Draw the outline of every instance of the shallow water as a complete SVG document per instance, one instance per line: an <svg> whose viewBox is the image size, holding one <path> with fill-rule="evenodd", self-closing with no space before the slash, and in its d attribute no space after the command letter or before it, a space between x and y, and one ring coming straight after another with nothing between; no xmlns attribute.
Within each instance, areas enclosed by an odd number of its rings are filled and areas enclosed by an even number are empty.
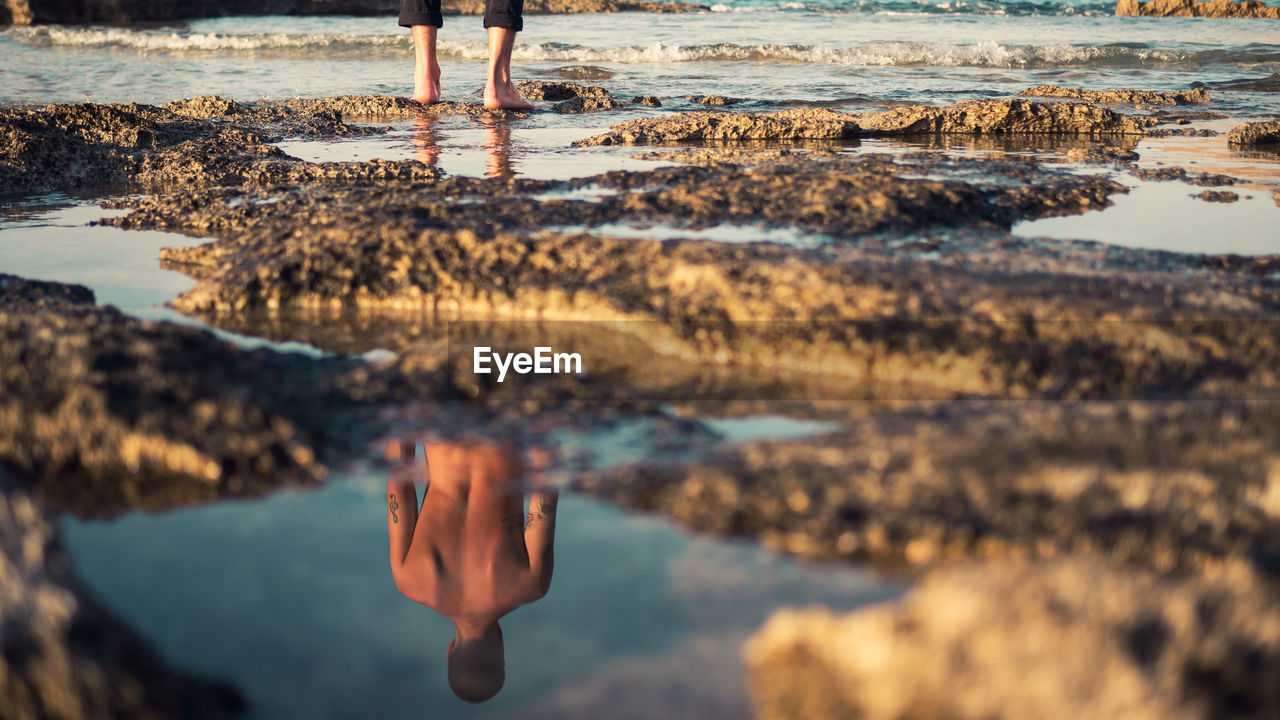
<svg viewBox="0 0 1280 720"><path fill-rule="evenodd" d="M658 518L633 516L581 497L562 497L556 534L556 563L550 594L501 620L506 656L506 684L495 700L477 707L456 699L446 684L445 653L454 631L447 619L402 597L393 585L387 557L385 474L358 469L313 492L286 492L261 500L228 502L156 515L134 514L108 522L62 521L63 535L82 578L119 613L179 666L232 680L249 695L252 717L351 718L370 714L451 717L581 717L739 718L748 713L739 657L741 644L778 605L820 603L844 610L897 596L902 588L856 568L803 565L750 545L690 537ZM719 428L740 437L800 430L759 417Z"/></svg>

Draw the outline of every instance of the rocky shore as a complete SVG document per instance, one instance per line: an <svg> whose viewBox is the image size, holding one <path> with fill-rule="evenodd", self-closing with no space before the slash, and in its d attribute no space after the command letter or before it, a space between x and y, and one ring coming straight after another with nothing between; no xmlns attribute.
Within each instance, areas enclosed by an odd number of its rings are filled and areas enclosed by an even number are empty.
<svg viewBox="0 0 1280 720"><path fill-rule="evenodd" d="M70 105L0 110L0 192L15 195L96 187L144 194L108 203L127 212L100 222L120 228L184 233L192 243L162 251L163 262L198 281L171 306L222 330L311 344L337 354L320 358L241 349L200 329L138 320L97 304L88 289L0 275L0 460L14 475L5 500L97 517L311 484L390 425L386 411L409 407L438 426L526 434L639 418L666 418L672 438L708 437L700 418L772 413L831 422L822 436L653 456L637 466L579 473L574 488L636 510L661 513L692 529L748 539L816 560L865 562L920 583L903 602L841 618L825 612L784 612L763 628L747 653L760 718L1273 717L1280 700L1268 682L1280 662L1280 621L1272 610L1280 571L1280 338L1274 318L1280 302L1277 258L1191 255L1015 237L1014 222L1093 212L1128 191L1116 170L1217 188L1244 184L1233 176L1174 167L1135 170L1140 139L1176 123L1168 107L1213 102L1207 91L1088 90L1041 85L1013 97L852 113L822 107L736 113L741 103L627 119L573 144L666 163L563 180L454 177L415 161L306 163L275 146L284 136L332 139L385 132L356 122L428 117L509 118L463 102L424 106L394 97L345 97L248 105L214 97L147 105ZM518 388L479 381L455 362L458 346L520 347L548 335L587 354L591 374ZM602 86L540 81L522 86L530 98L608 114L634 105ZM943 139L1052 145L1060 159L1011 152L957 155L941 150ZM817 242L734 244L699 237L703 228L764 228ZM1257 121L1207 143L1265 148L1275 124ZM869 137L916 139L910 153L841 152ZM617 238L619 226L677 228L671 239ZM392 357L376 364L358 355L377 348Z"/></svg>

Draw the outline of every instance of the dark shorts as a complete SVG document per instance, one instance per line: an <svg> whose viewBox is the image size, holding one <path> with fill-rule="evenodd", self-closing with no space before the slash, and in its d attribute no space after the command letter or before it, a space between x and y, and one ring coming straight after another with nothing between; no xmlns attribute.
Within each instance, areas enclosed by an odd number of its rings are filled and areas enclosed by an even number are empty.
<svg viewBox="0 0 1280 720"><path fill-rule="evenodd" d="M443 27L443 16L441 12L441 0L401 0L401 8L398 22L401 27L426 26ZM484 28L498 27L521 31L523 27L522 13L524 0L486 0L486 12L484 16Z"/></svg>

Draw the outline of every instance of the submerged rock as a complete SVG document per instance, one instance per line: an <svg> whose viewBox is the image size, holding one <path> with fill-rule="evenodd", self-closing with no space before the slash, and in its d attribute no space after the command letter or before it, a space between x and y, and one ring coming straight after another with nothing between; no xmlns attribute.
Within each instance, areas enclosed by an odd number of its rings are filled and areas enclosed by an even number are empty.
<svg viewBox="0 0 1280 720"><path fill-rule="evenodd" d="M685 99L695 103L711 106L728 106L745 102L745 99L728 97L713 94L704 96L687 96Z"/></svg>
<svg viewBox="0 0 1280 720"><path fill-rule="evenodd" d="M29 494L16 487L0 467L0 715L10 720L124 718L226 718L240 715L246 707L242 696L229 686L168 669L153 648L97 603L71 570L71 563L60 545L55 526Z"/></svg>
<svg viewBox="0 0 1280 720"><path fill-rule="evenodd" d="M1232 129L1227 137L1229 145L1247 147L1280 145L1280 119L1270 121L1246 123Z"/></svg>
<svg viewBox="0 0 1280 720"><path fill-rule="evenodd" d="M549 74L576 80L602 80L612 78L615 74L614 72L602 67L591 65L573 65L571 66L563 66L547 72Z"/></svg>
<svg viewBox="0 0 1280 720"><path fill-rule="evenodd" d="M1198 173L1190 171L1183 167L1171 166L1163 166L1152 168L1140 168L1132 171L1133 175L1141 180L1154 181L1180 181L1188 184L1207 187L1224 186L1232 186L1238 183L1238 179L1226 174L1202 172Z"/></svg>
<svg viewBox="0 0 1280 720"><path fill-rule="evenodd" d="M1144 2L1137 0L1117 0L1115 12L1116 16L1187 17L1223 18L1280 18L1280 6L1270 6L1257 0L1244 0L1238 3L1231 0L1208 0L1202 3L1195 0L1151 0Z"/></svg>
<svg viewBox="0 0 1280 720"><path fill-rule="evenodd" d="M1124 89L1100 91L1049 85L1041 85L1018 92L1019 96L1052 97L1079 99L1094 103L1145 105L1178 105L1201 104L1210 102L1210 97L1203 87L1176 91L1159 91Z"/></svg>
<svg viewBox="0 0 1280 720"><path fill-rule="evenodd" d="M607 99L614 96L602 87L582 85L577 83L540 81L526 80L518 84L517 88L524 97L532 100L559 101L577 98Z"/></svg>
<svg viewBox="0 0 1280 720"><path fill-rule="evenodd" d="M900 602L840 615L821 609L780 611L749 642L745 651L756 716L762 720L825 720L829 718L945 720L1120 718L1139 720L1246 718L1259 720L1280 715L1280 688L1271 680L1280 670L1280 621L1275 588L1236 566L1203 578L1167 579L1090 560L1073 560L1030 566L966 566L932 572Z"/></svg>
<svg viewBox="0 0 1280 720"><path fill-rule="evenodd" d="M626 104L611 97L600 98L590 97L577 97L555 104L551 109L558 113L567 114L624 108Z"/></svg>
<svg viewBox="0 0 1280 720"><path fill-rule="evenodd" d="M894 108L883 112L857 116L856 122L864 134L889 135L945 134L1052 134L1089 136L1139 134L1156 122L1154 118L1121 115L1109 109L1082 103L1052 102L1038 102L1015 99L971 100L941 107L918 105Z"/></svg>
<svg viewBox="0 0 1280 720"><path fill-rule="evenodd" d="M1192 196L1207 202L1217 203L1234 203L1240 199L1239 194L1231 191L1203 191Z"/></svg>
<svg viewBox="0 0 1280 720"><path fill-rule="evenodd" d="M1264 78L1247 79L1210 83L1197 82L1192 84L1193 87L1207 87L1217 90L1254 92L1275 92L1280 91L1280 72L1276 72L1269 76Z"/></svg>
<svg viewBox="0 0 1280 720"><path fill-rule="evenodd" d="M613 126L609 132L574 142L574 146L633 144L655 144L696 141L791 140L856 138L859 130L854 117L824 109L792 109L768 114L694 112L639 119Z"/></svg>

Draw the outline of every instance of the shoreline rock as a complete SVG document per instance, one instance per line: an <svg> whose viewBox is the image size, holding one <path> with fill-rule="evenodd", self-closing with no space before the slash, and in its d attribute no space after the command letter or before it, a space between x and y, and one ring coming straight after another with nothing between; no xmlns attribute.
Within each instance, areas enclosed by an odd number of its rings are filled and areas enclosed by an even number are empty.
<svg viewBox="0 0 1280 720"><path fill-rule="evenodd" d="M1050 85L1040 85L1018 92L1017 96L1052 97L1078 99L1093 103L1143 105L1181 105L1202 104L1211 102L1211 98L1204 88L1193 88L1189 90L1169 91L1155 91L1128 89L1121 89L1100 91Z"/></svg>
<svg viewBox="0 0 1280 720"><path fill-rule="evenodd" d="M1269 121L1246 123L1233 128L1228 134L1227 139L1229 145L1243 147L1273 147L1280 146L1280 119Z"/></svg>
<svg viewBox="0 0 1280 720"><path fill-rule="evenodd" d="M989 100L970 100L941 107L920 105L900 107L881 112L857 116L856 122L864 135L895 136L950 134L997 135L1014 134L1044 134L1098 136L1119 135L1139 135L1156 122L1155 118L1122 115L1109 109L1085 103L1055 102L1036 102L1018 98Z"/></svg>
<svg viewBox="0 0 1280 720"><path fill-rule="evenodd" d="M606 133L573 142L576 147L603 145L839 139L863 137L902 137L932 135L1058 135L1094 137L1140 135L1157 122L1157 118L1122 115L1107 108L1084 103L1030 101L1020 98L966 101L942 107L921 105L894 108L883 112L856 115L823 109L792 109L771 113L689 112L638 119L615 125Z"/></svg>
<svg viewBox="0 0 1280 720"><path fill-rule="evenodd" d="M1280 19L1280 6L1268 5L1257 0L1244 0L1238 3L1231 0L1207 0L1203 2L1196 0L1151 0L1144 2L1137 0L1117 0L1115 16L1180 17Z"/></svg>
<svg viewBox="0 0 1280 720"><path fill-rule="evenodd" d="M609 132L573 142L574 147L628 144L652 144L699 141L733 142L749 140L800 140L857 138L858 127L853 116L824 109L792 109L768 114L740 113L691 112L637 119L613 126Z"/></svg>
<svg viewBox="0 0 1280 720"><path fill-rule="evenodd" d="M415 161L350 163L308 163L289 156L272 144L286 136L341 137L375 134L386 129L346 125L338 108L347 109L356 102L346 98L330 99L327 105L307 101L249 106L213 96L172 102L162 107L143 105L51 105L38 109L0 108L0 196L85 188L162 189L213 185L294 182L383 182L387 181L432 182L440 173ZM397 104L383 101L372 106L390 111Z"/></svg>

